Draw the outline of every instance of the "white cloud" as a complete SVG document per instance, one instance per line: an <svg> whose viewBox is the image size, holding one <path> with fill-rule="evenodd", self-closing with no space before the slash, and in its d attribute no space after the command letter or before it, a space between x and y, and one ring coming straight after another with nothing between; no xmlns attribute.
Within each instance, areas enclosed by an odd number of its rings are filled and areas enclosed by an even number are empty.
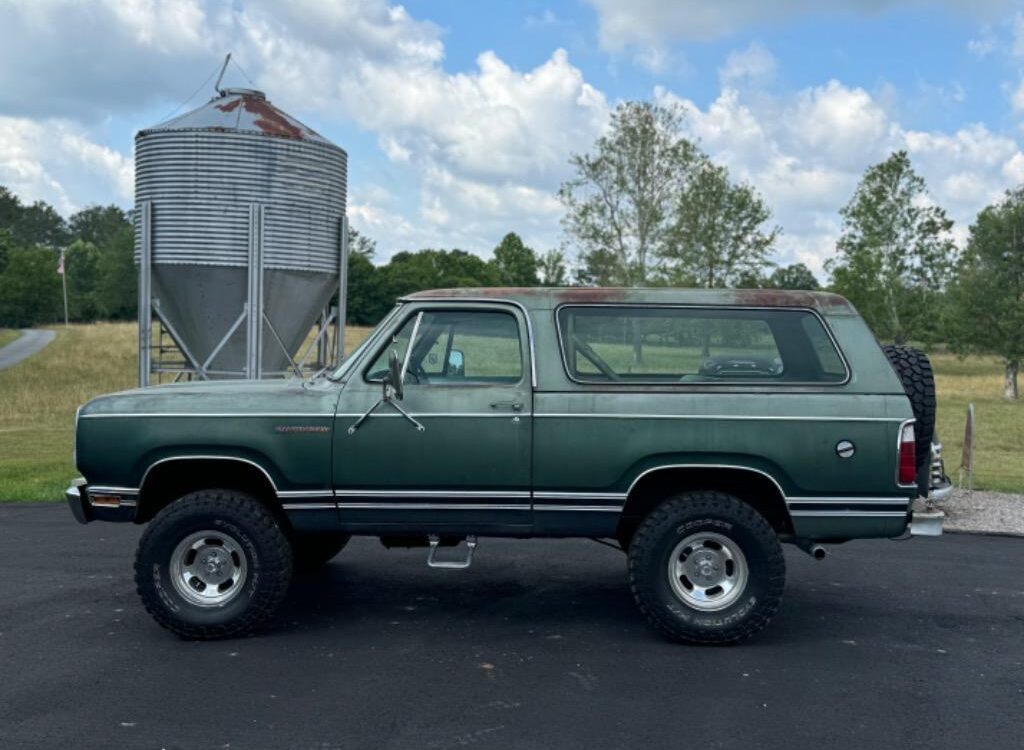
<svg viewBox="0 0 1024 750"><path fill-rule="evenodd" d="M98 202L116 202L124 204L131 202L133 187L132 159L94 142L71 122L52 120L36 121L25 118L0 116L0 184L7 186L25 201L45 200L66 215L80 209L87 204Z"/></svg>
<svg viewBox="0 0 1024 750"><path fill-rule="evenodd" d="M756 25L766 23L777 24L794 17L817 14L842 12L860 15L876 14L900 6L938 5L944 9L985 16L1014 7L1013 0L875 0L832 0L826 4L818 0L777 0L771 3L760 0L732 0L728 2L709 2L697 0L586 0L597 11L601 42L605 49L616 51L632 45L641 45L674 40L706 41L726 36Z"/></svg>
<svg viewBox="0 0 1024 750"><path fill-rule="evenodd" d="M419 216L404 207L407 220L438 244L486 251L506 232L521 225L535 227L534 240L544 247L558 241L557 217L552 218L553 193L566 174L569 152L590 145L607 123L608 104L560 49L532 70L515 70L491 51L479 54L475 69L452 74L443 69L442 30L383 0L353 0L346 2L250 0L243 5L209 0L102 0L90 5L64 0L34 0L10 9L0 30L0 112L99 123L113 110L136 112L157 102L177 102L212 70L227 48L277 105L322 129L330 122L354 123L372 132L404 182L419 185ZM77 149L79 169L117 174L117 194L123 194L126 179L106 154L69 139L62 149ZM382 254L421 245L409 227L388 218L376 225ZM352 220L369 230L373 217L387 216L384 208L371 201L356 205ZM229 67L229 83L241 82L239 72ZM54 198L63 205L76 200Z"/></svg>
<svg viewBox="0 0 1024 750"><path fill-rule="evenodd" d="M1011 186L1024 180L1024 155L1014 138L993 133L979 123L950 133L913 130L899 125L866 91L833 81L788 95L771 97L726 87L705 109L662 88L655 91L657 100L679 103L687 112L686 130L715 159L727 165L735 178L749 180L765 197L785 231L779 242L781 263L803 262L821 275L824 261L832 255L841 227L838 210L848 202L865 169L900 149L907 149L915 169L926 179L934 202L944 207L958 224L957 239L962 241L977 212Z"/></svg>
<svg viewBox="0 0 1024 750"><path fill-rule="evenodd" d="M719 71L720 78L725 85L734 84L745 81L756 81L769 78L774 75L777 64L774 57L767 48L755 42L749 45L746 49L732 52L727 56L725 63Z"/></svg>

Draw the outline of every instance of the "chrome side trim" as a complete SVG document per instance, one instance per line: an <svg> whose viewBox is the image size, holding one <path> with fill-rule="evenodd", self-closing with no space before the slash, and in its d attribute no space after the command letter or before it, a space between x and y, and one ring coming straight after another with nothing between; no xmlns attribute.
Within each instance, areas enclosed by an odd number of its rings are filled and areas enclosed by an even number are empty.
<svg viewBox="0 0 1024 750"><path fill-rule="evenodd" d="M789 504L868 504L891 505L900 505L909 506L911 500L906 497L847 497L829 496L827 497L787 497L785 501Z"/></svg>
<svg viewBox="0 0 1024 750"><path fill-rule="evenodd" d="M409 503L405 502L385 503L355 502L340 502L337 506L338 510L352 509L357 510L483 510L502 510L529 511L532 507L528 504L511 504L501 505L487 503L483 504L465 503Z"/></svg>
<svg viewBox="0 0 1024 750"><path fill-rule="evenodd" d="M821 416L728 415L716 414L665 414L611 413L542 413L536 412L532 415L536 418L595 418L610 419L707 420L762 421L786 421L809 422L815 421L834 422L901 422L903 418L836 416L827 417Z"/></svg>
<svg viewBox="0 0 1024 750"><path fill-rule="evenodd" d="M764 471L746 466L725 464L669 464L653 467L646 470L637 476L630 485L626 495L631 495L634 488L639 481L645 476L656 471L667 469L684 468L711 469L733 469L751 472L759 474L769 479L777 489L780 496L785 501L787 497L781 486L773 476Z"/></svg>
<svg viewBox="0 0 1024 750"><path fill-rule="evenodd" d="M290 413L268 412L237 413L219 412L197 412L185 413L163 412L113 412L109 413L82 414L81 419L118 418L224 418L230 417L235 418L291 418L296 419L333 418L335 413Z"/></svg>
<svg viewBox="0 0 1024 750"><path fill-rule="evenodd" d="M336 504L332 502L330 503L285 503L281 505L282 509L286 511L301 510L336 510Z"/></svg>
<svg viewBox="0 0 1024 750"><path fill-rule="evenodd" d="M369 490L335 489L336 496L340 498L347 497L405 497L414 498L418 497L431 498L491 498L514 499L530 499L529 491L449 490Z"/></svg>
<svg viewBox="0 0 1024 750"><path fill-rule="evenodd" d="M627 497L627 493L615 492L547 492L544 491L540 492L534 492L533 496L535 500L587 499L595 500L604 499L624 501Z"/></svg>
<svg viewBox="0 0 1024 750"><path fill-rule="evenodd" d="M803 510L791 510L790 512L793 517L822 517L826 518L843 517L881 517L906 518L908 511L873 511L851 510L815 510L811 511Z"/></svg>
<svg viewBox="0 0 1024 750"><path fill-rule="evenodd" d="M248 459L237 457L218 455L185 455L183 456L174 456L158 460L149 466L144 473L140 485L140 489L145 486L146 480L153 469L162 464L175 461L194 460L217 460L241 462L249 465L259 470L267 480L271 486L276 496L278 495L278 490L276 485L270 475L264 467L257 463Z"/></svg>
<svg viewBox="0 0 1024 750"><path fill-rule="evenodd" d="M528 417L533 415L529 412L497 413L493 412L478 412L474 413L464 412L410 412L410 415L418 419L437 418L501 418L508 419L512 417ZM402 419L402 415L396 412L374 412L374 417L398 417ZM340 419L361 417L363 413L337 413L336 417Z"/></svg>
<svg viewBox="0 0 1024 750"><path fill-rule="evenodd" d="M618 513L623 510L623 505L570 505L548 504L533 505L533 509L539 511L573 511L596 512L613 512Z"/></svg>
<svg viewBox="0 0 1024 750"><path fill-rule="evenodd" d="M289 498L311 498L334 497L331 488L324 488L324 489L312 491L281 491L277 492L277 496L282 499Z"/></svg>
<svg viewBox="0 0 1024 750"><path fill-rule="evenodd" d="M527 330L528 345L530 356L531 386L536 390L537 382L535 344L531 318L528 309L520 302L508 299L498 298L454 297L448 299L442 298L416 298L402 297L397 301L403 303L454 305L462 303L504 304L513 306L521 312L525 322Z"/></svg>

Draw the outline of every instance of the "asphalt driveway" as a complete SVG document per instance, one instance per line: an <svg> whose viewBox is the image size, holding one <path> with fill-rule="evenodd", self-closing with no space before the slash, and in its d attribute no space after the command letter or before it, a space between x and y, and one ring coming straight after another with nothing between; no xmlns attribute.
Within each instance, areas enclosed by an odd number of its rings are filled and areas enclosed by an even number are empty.
<svg viewBox="0 0 1024 750"><path fill-rule="evenodd" d="M154 624L138 603L131 580L131 562L139 528L106 524L76 525L62 505L0 505L0 747L151 748L681 748L910 748L1017 747L1024 732L1024 540L971 535L905 542L857 542L832 548L830 558L818 564L799 552L789 553L789 584L781 612L760 638L736 648L689 648L666 643L643 623L627 591L622 553L585 541L482 541L472 570L428 571L424 551L386 551L374 540L356 540L324 571L297 579L279 621L260 636L228 642L192 643L173 637Z"/></svg>
<svg viewBox="0 0 1024 750"><path fill-rule="evenodd" d="M37 353L46 347L55 337L55 332L51 330L31 329L22 329L20 337L5 346L0 347L0 369L5 369Z"/></svg>

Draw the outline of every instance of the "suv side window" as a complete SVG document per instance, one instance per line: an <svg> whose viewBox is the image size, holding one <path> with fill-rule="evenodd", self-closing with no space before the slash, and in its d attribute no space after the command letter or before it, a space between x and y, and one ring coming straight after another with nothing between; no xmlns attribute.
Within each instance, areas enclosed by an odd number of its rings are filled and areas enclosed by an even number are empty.
<svg viewBox="0 0 1024 750"><path fill-rule="evenodd" d="M581 382L644 383L837 383L846 380L846 366L818 317L809 311L778 309L600 306L562 306L557 313L565 363L570 377Z"/></svg>
<svg viewBox="0 0 1024 750"><path fill-rule="evenodd" d="M467 311L423 311L406 371L407 384L455 384L516 383L524 376L519 326L514 316L507 312ZM408 319L389 345L382 350L367 372L368 380L380 380L387 370L388 356L393 348L404 360L418 315Z"/></svg>

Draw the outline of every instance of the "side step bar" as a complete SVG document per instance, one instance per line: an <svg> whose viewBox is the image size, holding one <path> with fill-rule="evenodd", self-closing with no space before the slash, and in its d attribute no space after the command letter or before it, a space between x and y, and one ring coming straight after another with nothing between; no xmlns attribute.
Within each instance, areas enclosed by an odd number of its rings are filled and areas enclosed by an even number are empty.
<svg viewBox="0 0 1024 750"><path fill-rule="evenodd" d="M469 568L472 563L473 555L475 549L477 545L477 539L475 535L470 535L466 537L466 556L463 560L443 561L435 559L436 553L441 540L439 536L435 535L429 535L428 539L430 548L428 554L427 565L432 568L447 569L462 569Z"/></svg>

